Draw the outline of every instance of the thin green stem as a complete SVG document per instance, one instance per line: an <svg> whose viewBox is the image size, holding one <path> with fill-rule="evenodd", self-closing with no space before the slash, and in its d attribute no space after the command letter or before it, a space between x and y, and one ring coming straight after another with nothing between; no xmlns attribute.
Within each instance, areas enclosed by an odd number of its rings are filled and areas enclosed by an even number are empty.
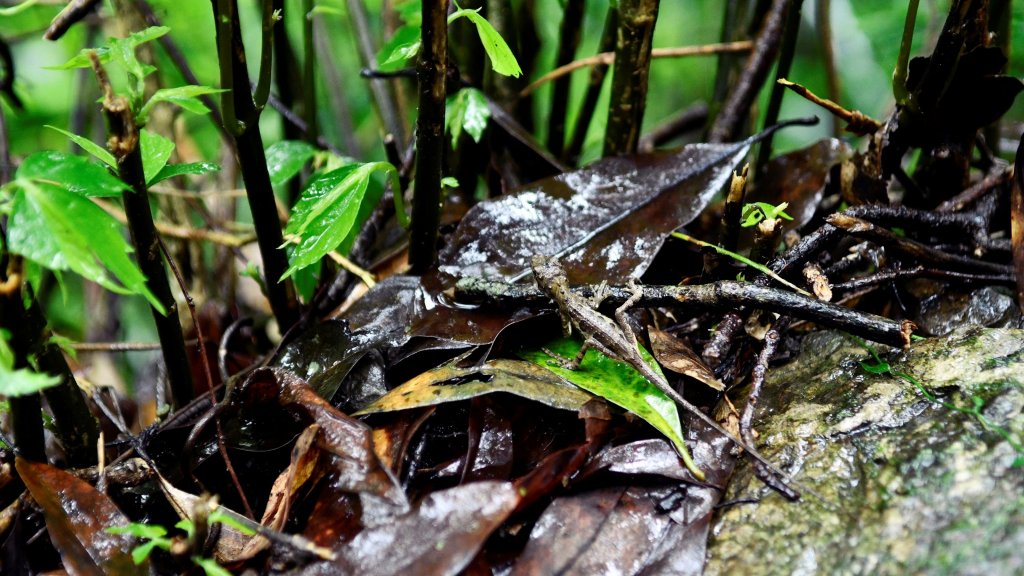
<svg viewBox="0 0 1024 576"><path fill-rule="evenodd" d="M909 92L907 85L908 71L911 47L919 4L919 0L909 0L907 13L896 66L893 76L893 93L898 106L904 106L911 105Z"/></svg>
<svg viewBox="0 0 1024 576"><path fill-rule="evenodd" d="M273 65L273 49L274 27L278 19L273 4L273 0L262 0L262 40L258 78L254 94L254 102L257 110L262 110L265 106L269 97Z"/></svg>

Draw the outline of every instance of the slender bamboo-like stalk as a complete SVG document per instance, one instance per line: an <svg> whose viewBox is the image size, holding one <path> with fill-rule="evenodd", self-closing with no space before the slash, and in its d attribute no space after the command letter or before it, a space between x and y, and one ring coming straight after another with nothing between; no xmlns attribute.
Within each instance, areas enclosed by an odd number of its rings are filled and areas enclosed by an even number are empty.
<svg viewBox="0 0 1024 576"><path fill-rule="evenodd" d="M611 99L604 142L603 156L613 156L635 153L639 140L646 103L653 33L659 6L658 0L623 0L619 3L620 23L611 90Z"/></svg>
<svg viewBox="0 0 1024 576"><path fill-rule="evenodd" d="M401 112L401 108L394 85L395 80L376 78L369 80L374 103L381 119L381 123L387 133L391 134L399 143L399 149L404 148L409 140ZM372 37L365 4L362 0L346 0L346 6L352 27L356 33L360 56L365 67L374 66L377 50Z"/></svg>
<svg viewBox="0 0 1024 576"><path fill-rule="evenodd" d="M94 53L92 65L104 94L103 106L108 126L109 146L117 161L120 178L131 187L122 197L133 244L140 269L146 277L146 286L165 310L151 309L160 342L169 382L176 406L185 406L193 397L193 384L183 335L177 312L177 306L170 288L159 244L158 234L153 220L143 168L138 128L127 100L122 97L115 97L104 69Z"/></svg>
<svg viewBox="0 0 1024 576"><path fill-rule="evenodd" d="M790 0L776 72L776 79L788 78L795 53L796 44L800 26L803 0ZM765 126L771 126L777 122L785 89L780 83L775 82L772 87L766 112ZM774 134L771 134L759 144L759 151L754 175L761 173L771 157L772 145Z"/></svg>
<svg viewBox="0 0 1024 576"><path fill-rule="evenodd" d="M560 157L565 146L566 120L571 79L569 76L563 76L554 80L551 104L549 112L549 131L547 141L547 148L554 155ZM581 0L569 0L565 3L559 36L559 41L555 63L556 68L566 65L573 60L580 41L585 2Z"/></svg>
<svg viewBox="0 0 1024 576"><path fill-rule="evenodd" d="M436 254L436 240L440 216L442 165L443 158L447 60L447 0L424 0L422 6L422 46L417 72L419 87L419 115L417 120L416 139L417 156L410 245L410 264L413 274L422 274L433 265Z"/></svg>
<svg viewBox="0 0 1024 576"><path fill-rule="evenodd" d="M608 65L597 65L592 68L586 94L577 116L572 135L563 155L563 159L574 165L582 150L597 104L607 71ZM618 27L618 8L609 4L599 49L601 53L614 50L616 34Z"/></svg>
<svg viewBox="0 0 1024 576"><path fill-rule="evenodd" d="M283 244L283 236L269 175L259 123L260 111L256 108L248 79L245 51L242 41L236 0L213 0L215 20L217 24L217 42L222 86L230 89L222 99L222 110L226 128L235 138L237 156L252 215L264 268L264 282L271 308L282 331L287 331L298 319L299 315L294 286L291 279L281 280L288 266Z"/></svg>

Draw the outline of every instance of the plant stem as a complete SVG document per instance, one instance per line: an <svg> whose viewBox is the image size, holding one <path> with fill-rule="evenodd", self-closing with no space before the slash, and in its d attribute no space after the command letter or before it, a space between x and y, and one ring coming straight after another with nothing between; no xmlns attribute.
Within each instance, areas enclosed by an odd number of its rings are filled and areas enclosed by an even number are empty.
<svg viewBox="0 0 1024 576"><path fill-rule="evenodd" d="M396 92L394 80L375 78L369 80L374 103L381 119L381 123L387 133L391 134L399 143L399 149L405 148L409 140L401 112L400 104ZM351 24L357 36L360 56L365 67L375 66L377 49L372 38L365 5L362 0L346 0L346 6Z"/></svg>
<svg viewBox="0 0 1024 576"><path fill-rule="evenodd" d="M592 68L585 97L578 113L569 143L565 149L562 159L574 165L582 151L598 101L607 71L608 66L600 64ZM606 16L603 33L598 51L602 53L614 49L616 34L618 27L618 8L610 3Z"/></svg>
<svg viewBox="0 0 1024 576"><path fill-rule="evenodd" d="M109 139L108 144L117 161L120 178L131 187L122 197L131 237L140 269L146 277L146 285L163 307L163 311L151 307L173 396L177 406L183 406L191 400L194 391L184 339L177 312L177 306L170 288L160 249L158 236L152 214L142 161L139 130L128 102L122 97L114 97L109 82L98 58L93 56L93 66L105 95L103 105L107 120Z"/></svg>
<svg viewBox="0 0 1024 576"><path fill-rule="evenodd" d="M222 105L226 127L235 137L238 160L247 194L263 262L265 287L272 310L282 332L286 331L299 319L298 307L293 282L289 279L280 280L288 267L286 254L282 247L284 241L268 170L259 123L259 113L252 98L235 0L214 0L214 15L217 22L217 40L222 86L229 88Z"/></svg>
<svg viewBox="0 0 1024 576"><path fill-rule="evenodd" d="M619 4L620 22L611 90L611 98L604 142L603 156L616 156L635 153L639 139L646 103L653 33L658 14L659 0L621 0Z"/></svg>
<svg viewBox="0 0 1024 576"><path fill-rule="evenodd" d="M444 131L447 60L447 0L424 0L422 7L422 46L417 72L419 87L419 115L417 121L416 138L417 158L409 257L412 274L422 274L433 265L436 254L436 240L440 217L442 165L444 145Z"/></svg>
<svg viewBox="0 0 1024 576"><path fill-rule="evenodd" d="M736 139L755 99L767 75L779 46L783 26L784 14L790 0L773 0L755 42L754 48L750 55L738 80L727 98L715 120L709 133L708 140L714 143L727 142Z"/></svg>
<svg viewBox="0 0 1024 576"><path fill-rule="evenodd" d="M547 148L553 155L561 157L565 145L565 141L568 101L571 84L571 77L566 75L558 78L554 81L551 104L549 112L549 132L547 140ZM584 0L568 0L565 4L559 35L559 40L556 58L554 65L557 68L567 64L573 60L580 41L585 4Z"/></svg>
<svg viewBox="0 0 1024 576"><path fill-rule="evenodd" d="M795 51L800 26L803 0L791 0L787 15L776 73L776 79L788 78ZM773 125L777 122L785 89L783 85L775 82L772 87L764 123L765 127ZM774 133L763 140L759 145L759 150L754 175L761 174L766 166L771 156Z"/></svg>

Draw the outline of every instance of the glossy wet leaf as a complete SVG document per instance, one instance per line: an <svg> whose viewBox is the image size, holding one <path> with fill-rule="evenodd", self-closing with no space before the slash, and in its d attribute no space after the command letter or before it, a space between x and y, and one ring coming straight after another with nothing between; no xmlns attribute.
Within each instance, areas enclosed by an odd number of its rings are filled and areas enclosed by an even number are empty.
<svg viewBox="0 0 1024 576"><path fill-rule="evenodd" d="M529 261L534 254L562 255L571 283L621 282L626 278L642 274L670 232L694 219L722 188L750 148L747 142L732 144L693 144L676 152L603 159L587 167L530 184L513 193L475 205L462 220L445 249L439 254L439 271L445 288L456 278L478 276L494 280L521 277L529 270Z"/></svg>
<svg viewBox="0 0 1024 576"><path fill-rule="evenodd" d="M192 163L170 164L166 165L150 180L149 184L153 185L168 179L186 175L201 175L219 171L221 168L216 164L209 162L196 162Z"/></svg>
<svg viewBox="0 0 1024 576"><path fill-rule="evenodd" d="M467 566L487 540L515 508L520 496L510 483L488 481L467 484L429 494L408 514L394 518L391 522L365 529L340 550L338 561L311 566L304 574L357 574L366 575L421 574L458 574Z"/></svg>
<svg viewBox="0 0 1024 576"><path fill-rule="evenodd" d="M155 308L163 313L163 307L146 286L145 277L128 255L132 250L123 237L121 224L95 204L86 198L57 186L38 186L30 181L22 181L16 193L9 223L8 238L10 250L53 270L70 270L114 292L125 294L143 294Z"/></svg>
<svg viewBox="0 0 1024 576"><path fill-rule="evenodd" d="M475 142L479 142L487 125L491 115L486 96L479 90L467 87L460 90L446 101L445 122L451 135L452 149L456 148L458 140L463 130L471 136Z"/></svg>
<svg viewBox="0 0 1024 576"><path fill-rule="evenodd" d="M278 187L283 185L300 172L307 162L312 159L316 152L315 148L307 142L291 140L283 140L275 143L268 147L265 152L268 170L270 174L271 185Z"/></svg>
<svg viewBox="0 0 1024 576"><path fill-rule="evenodd" d="M346 238L355 222L372 176L376 172L382 172L397 180L397 172L391 164L384 162L372 162L363 164L351 164L312 179L307 185L292 210L285 234L298 239L298 245L288 244L290 267L282 276L281 280L294 274L298 270L317 263L329 252L333 250Z"/></svg>
<svg viewBox="0 0 1024 576"><path fill-rule="evenodd" d="M614 360L591 348L575 371L562 366L559 361L540 350L525 350L520 352L521 357L547 369L578 386L621 407L645 420L668 438L682 454L688 454L676 404L632 367L625 363ZM574 359L580 348L580 343L573 339L563 338L549 343L546 348L566 359ZM656 372L662 372L649 354L640 346L640 353Z"/></svg>
<svg viewBox="0 0 1024 576"><path fill-rule="evenodd" d="M470 399L482 395L497 392L505 392L533 400L559 409L578 410L591 399L590 395L565 383L550 372L528 362L498 359L490 361L479 367L462 368L446 365L426 372L396 387L387 394L355 414L357 415L408 409Z"/></svg>
<svg viewBox="0 0 1024 576"><path fill-rule="evenodd" d="M140 131L140 149L144 173L146 182L150 183L159 172L164 168L175 148L175 144L170 140L156 133L144 129Z"/></svg>
<svg viewBox="0 0 1024 576"><path fill-rule="evenodd" d="M94 197L115 197L130 189L127 185L105 168L81 156L75 156L55 151L43 151L28 156L21 164L16 174L17 178L59 185L67 191L79 196Z"/></svg>
<svg viewBox="0 0 1024 576"><path fill-rule="evenodd" d="M98 144L86 138L54 126L46 125L45 127L58 132L64 135L77 145L90 154L116 170L117 167L115 158L109 151Z"/></svg>
<svg viewBox="0 0 1024 576"><path fill-rule="evenodd" d="M145 564L137 566L129 554L135 543L133 537L125 534L111 534L105 529L115 526L127 526L129 521L109 498L84 481L64 471L46 464L24 460L19 457L15 463L19 475L43 511L51 540L59 552L65 567L70 574L148 574L150 568Z"/></svg>

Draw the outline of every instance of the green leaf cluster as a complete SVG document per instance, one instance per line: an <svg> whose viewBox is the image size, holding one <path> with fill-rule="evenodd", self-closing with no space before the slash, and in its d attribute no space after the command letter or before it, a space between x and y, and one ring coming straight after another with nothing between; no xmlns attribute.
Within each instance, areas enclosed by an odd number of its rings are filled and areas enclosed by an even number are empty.
<svg viewBox="0 0 1024 576"><path fill-rule="evenodd" d="M9 200L3 204L3 210L8 216L8 249L37 265L58 273L70 270L114 292L122 294L141 294L157 309L164 313L164 308L147 287L145 277L129 256L132 249L123 237L121 224L89 199L95 197L116 197L129 190L127 185L100 166L84 158L53 151L44 151L29 156L18 169L15 180L3 188ZM28 275L29 282L36 276Z"/></svg>
<svg viewBox="0 0 1024 576"><path fill-rule="evenodd" d="M123 526L115 526L107 528L106 532L117 535L127 534L146 541L132 549L132 557L135 564L139 565L147 561L156 547L169 552L173 543L173 539L168 537L168 531L164 526L132 522ZM256 533L247 526L240 523L224 512L220 507L210 512L208 519L209 524L220 523L230 526L248 537ZM212 559L193 555L192 561L203 570L207 576L230 576L230 573ZM176 523L174 527L185 532L188 539L193 539L195 532L194 522L184 519Z"/></svg>
<svg viewBox="0 0 1024 576"><path fill-rule="evenodd" d="M225 90L204 86L191 85L157 90L149 100L143 103L145 88L145 78L157 69L140 61L134 53L138 46L157 39L170 32L170 28L162 26L153 26L132 34L125 38L109 38L107 44L101 47L84 49L65 63L54 68L60 70L91 67L91 54L95 53L101 64L114 63L127 74L128 80L126 88L131 106L137 124L141 126L145 124L152 109L158 102L167 102L175 104L186 110L199 114L209 113L209 109L200 101L199 96L224 92Z"/></svg>
<svg viewBox="0 0 1024 576"><path fill-rule="evenodd" d="M413 0L399 5L398 12L406 24L398 28L379 53L377 58L379 67L383 70L390 71L396 69L418 54L421 46L421 0ZM479 38L495 72L507 76L518 77L522 75L522 70L508 45L494 27L479 13L480 9L464 9L460 8L447 17L448 26L460 18L466 18L476 27Z"/></svg>
<svg viewBox="0 0 1024 576"><path fill-rule="evenodd" d="M751 227L755 226L765 219L783 219L792 221L794 219L784 211L788 206L788 202L783 202L777 205L762 202L746 203L742 209L741 220L741 227Z"/></svg>

